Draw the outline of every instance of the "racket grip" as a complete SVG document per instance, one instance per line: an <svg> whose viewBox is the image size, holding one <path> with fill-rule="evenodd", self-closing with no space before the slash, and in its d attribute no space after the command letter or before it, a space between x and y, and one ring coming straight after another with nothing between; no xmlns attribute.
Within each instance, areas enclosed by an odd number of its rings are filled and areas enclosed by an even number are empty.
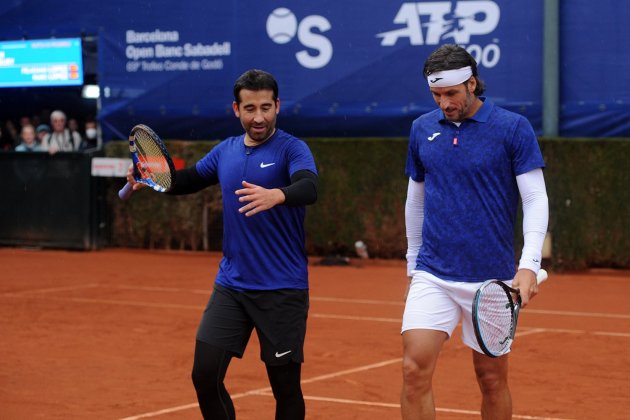
<svg viewBox="0 0 630 420"><path fill-rule="evenodd" d="M127 182L125 186L120 190L119 189L118 195L121 200L125 200L129 199L133 192L133 187L131 183Z"/></svg>
<svg viewBox="0 0 630 420"><path fill-rule="evenodd" d="M548 279L548 274L546 270L542 269L540 269L537 276L537 283L540 284Z"/></svg>

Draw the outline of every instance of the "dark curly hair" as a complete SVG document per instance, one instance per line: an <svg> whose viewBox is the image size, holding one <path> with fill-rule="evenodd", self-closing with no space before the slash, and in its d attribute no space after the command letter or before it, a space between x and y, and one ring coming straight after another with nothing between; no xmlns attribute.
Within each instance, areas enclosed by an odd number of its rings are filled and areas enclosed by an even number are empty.
<svg viewBox="0 0 630 420"><path fill-rule="evenodd" d="M273 93L273 100L276 101L278 97L278 84L271 74L261 70L255 69L251 69L242 74L236 81L233 89L234 99L238 105L241 101L240 96L240 91L243 89L254 91L267 90L271 90Z"/></svg>
<svg viewBox="0 0 630 420"><path fill-rule="evenodd" d="M457 45L449 44L445 44L436 49L427 59L424 64L423 71L424 78L427 78L430 74L441 71L458 69L463 67L470 66L472 70L472 77L475 77L477 84L474 93L477 97L481 95L485 92L485 84L478 76L477 64L474 58L463 48ZM467 81L463 83L467 85Z"/></svg>

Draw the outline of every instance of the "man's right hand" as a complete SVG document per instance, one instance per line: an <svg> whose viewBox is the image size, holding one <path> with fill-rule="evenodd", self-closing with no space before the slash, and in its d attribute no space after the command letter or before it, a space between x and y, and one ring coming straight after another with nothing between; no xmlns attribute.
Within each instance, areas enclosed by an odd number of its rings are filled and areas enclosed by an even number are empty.
<svg viewBox="0 0 630 420"><path fill-rule="evenodd" d="M133 191L136 191L141 189L147 187L147 185L136 181L133 175L134 167L133 163L129 165L129 166L126 177L128 184L129 182L132 186Z"/></svg>

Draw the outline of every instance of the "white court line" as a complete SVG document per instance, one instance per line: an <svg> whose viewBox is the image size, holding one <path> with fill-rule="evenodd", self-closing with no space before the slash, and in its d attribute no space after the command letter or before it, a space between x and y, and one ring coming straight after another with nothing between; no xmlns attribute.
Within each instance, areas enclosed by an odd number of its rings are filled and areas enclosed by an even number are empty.
<svg viewBox="0 0 630 420"><path fill-rule="evenodd" d="M362 299L342 298L328 297L312 296L309 300L318 301L329 302L361 304L385 305L404 306L405 303L401 300L402 301L390 301L380 300Z"/></svg>
<svg viewBox="0 0 630 420"><path fill-rule="evenodd" d="M80 303L90 303L142 307L172 309L203 310L204 305L193 305L162 303L135 301L108 299L49 296L41 296L38 294L28 295L24 293L12 293L8 294L0 295L6 297L29 298L44 298L49 301L53 300L58 301L66 301ZM314 318L359 321L367 321L393 323L399 324L402 320L399 318L368 317L362 316L353 316L337 314L311 313L308 316ZM535 332L554 332L578 334L591 334L603 336L626 337L630 337L630 333L624 333L600 331L592 331L567 329L537 328ZM523 327L517 335L524 334L523 330L528 331L527 327ZM95 287L89 285L85 285L85 287Z"/></svg>
<svg viewBox="0 0 630 420"><path fill-rule="evenodd" d="M304 395L304 400L320 401L356 405L360 405L380 407L391 408L400 408L400 403L388 403L368 401L344 399L327 397L313 396L308 396ZM474 416L479 416L482 414L478 411L471 410L453 409L436 407L436 412L462 414ZM570 420L572 419L545 417L513 414L513 418L537 420ZM259 393L264 396L273 397L273 393Z"/></svg>
<svg viewBox="0 0 630 420"><path fill-rule="evenodd" d="M177 406L155 411L141 414L120 419L121 420L135 420L144 418L155 417L162 415L190 409L197 408L199 403L190 403L183 405ZM231 399L233 400L252 395L268 395L266 394L272 391L270 387L261 388L252 390L241 393L230 395ZM270 395L273 396L272 392Z"/></svg>
<svg viewBox="0 0 630 420"><path fill-rule="evenodd" d="M630 333L625 333L607 332L592 332L592 334L597 335L605 336L620 337L630 337Z"/></svg>
<svg viewBox="0 0 630 420"><path fill-rule="evenodd" d="M616 314L612 313L590 312L565 311L555 310L533 309L526 308L528 309L523 309L523 313L541 314L550 315L568 316L591 317L613 318L626 319L630 319L630 314ZM356 299L313 296L309 298L314 301L336 302L343 303L371 304L376 305L383 305L404 306L404 302L379 300Z"/></svg>
<svg viewBox="0 0 630 420"><path fill-rule="evenodd" d="M343 399L326 397L310 396L305 395L303 399L308 400L330 402L340 403L344 404L361 405L380 407L391 408L400 408L400 404L396 403L388 403L367 401L355 400ZM264 394L267 396L273 396L273 394Z"/></svg>
<svg viewBox="0 0 630 420"><path fill-rule="evenodd" d="M108 285L93 283L89 284L46 289L27 290L19 292L1 294L5 296L14 296L18 294L22 295L30 293L43 293L72 290L76 290L93 287L112 288L130 290L182 293L202 294L209 296L213 290L195 289L188 289L152 286L118 285ZM562 311L556 310L532 309L526 308L523 313L566 316L611 318L620 319L630 319L630 314L621 314L594 312ZM319 296L311 296L310 300L314 301L346 303L376 305L381 305L404 306L404 302L396 301L364 299L342 298ZM385 322L393 322L388 318L360 318L367 320L379 320Z"/></svg>
<svg viewBox="0 0 630 420"><path fill-rule="evenodd" d="M153 286L145 286L123 285L108 285L107 287L128 290L153 291L163 292L184 293L201 294L209 296L212 292L212 289L188 289L176 288Z"/></svg>
<svg viewBox="0 0 630 420"><path fill-rule="evenodd" d="M345 315L333 314L309 313L309 317L329 319L349 320L370 321L385 322L392 323L396 323L400 324L402 322L402 318L393 318L373 317L357 316Z"/></svg>
<svg viewBox="0 0 630 420"><path fill-rule="evenodd" d="M198 402L189 404L173 407L152 412L145 413L138 415L126 417L119 420L135 420L145 418L154 417L162 415L190 409L198 407Z"/></svg>
<svg viewBox="0 0 630 420"><path fill-rule="evenodd" d="M630 333L611 332L603 331L593 331L581 330L569 329L547 328L532 328L532 333L544 332L547 333L552 332L572 334L589 334L601 336L624 337L630 337ZM516 334L517 336L522 335L527 335L528 329L526 333L520 332Z"/></svg>
<svg viewBox="0 0 630 420"><path fill-rule="evenodd" d="M345 399L304 395L305 400L330 402L355 405L360 405L400 409L400 404ZM364 371L384 366L395 363L400 363L403 358L398 358L386 361L325 375L315 377L301 381L302 384L315 382L352 373ZM135 420L163 415L198 407L197 402L184 405L178 406L124 418L119 420ZM270 387L265 387L230 396L233 400L247 396L254 395L273 397ZM476 416L480 415L479 411L455 409L435 407L437 412L461 414ZM513 418L533 420L570 420L572 419L545 417L513 414Z"/></svg>
<svg viewBox="0 0 630 420"><path fill-rule="evenodd" d="M523 310L523 313L568 316L591 317L616 318L623 319L630 319L630 314L613 314L597 312L562 311L556 310L532 309L528 308ZM404 306L404 302L400 301L378 300L366 299L341 298L321 296L311 296L310 300L314 301L346 303L376 305ZM99 285L103 287L118 288L122 289L155 291L188 293L209 295L213 290L172 288L164 287L136 286L134 285Z"/></svg>
<svg viewBox="0 0 630 420"><path fill-rule="evenodd" d="M132 301L109 299L86 298L74 297L67 297L47 296L44 298L48 301L54 300L57 301L65 301L81 303L90 303L114 305L127 306L134 306L156 308L174 309L203 310L203 305L187 305L181 304L159 303L150 302ZM13 297L36 298L43 298L43 296L32 296L20 295Z"/></svg>
<svg viewBox="0 0 630 420"><path fill-rule="evenodd" d="M365 371L393 364L402 362L402 357L385 361L324 375L317 376L312 378L300 381L302 384L311 383L359 372ZM325 397L311 396L305 395L303 399L307 400L331 402L356 405L362 405L391 408L400 408L400 404L392 403L374 402ZM135 420L163 415L198 407L197 402L188 404L150 412L124 418L119 420ZM237 394L231 396L233 400L247 396L254 395L273 397L270 387L264 387ZM476 411L444 408L436 407L437 412L461 414L479 416L480 412ZM569 419L522 415L514 414L513 418L533 420L571 420Z"/></svg>
<svg viewBox="0 0 630 420"><path fill-rule="evenodd" d="M538 309L524 309L523 311L527 313L538 314L542 314L570 316L589 317L617 318L624 319L630 319L630 314L613 314L609 313L587 312L565 311L544 310Z"/></svg>
<svg viewBox="0 0 630 420"><path fill-rule="evenodd" d="M385 366L395 363L401 363L402 357L385 361L346 370L324 375L317 376L312 378L300 381L303 384L310 383L345 375L368 370ZM189 404L173 407L129 417L126 417L119 420L135 420L143 418L154 417L161 415L198 407L198 403ZM232 399L236 399L251 395L265 395L271 391L271 387L266 387L248 391L243 393L236 394L231 396Z"/></svg>
<svg viewBox="0 0 630 420"><path fill-rule="evenodd" d="M551 310L531 309L523 309L523 313L551 315L566 316L591 317L611 318L622 319L630 319L630 314L617 314L611 313L589 312L565 311ZM354 299L319 297L311 297L310 299L314 301L322 301L333 302L348 303L393 305L398 306L404 306L403 302L370 300Z"/></svg>
<svg viewBox="0 0 630 420"><path fill-rule="evenodd" d="M515 336L518 337L534 334L538 333L545 332L545 329L543 328L534 328L532 329L526 330L524 331L520 330L517 332L516 332Z"/></svg>
<svg viewBox="0 0 630 420"><path fill-rule="evenodd" d="M348 374L360 372L382 367L392 364L402 362L402 358L396 358L376 363L355 368L336 372L330 374L322 375L301 381L302 384L305 384L319 381L346 375Z"/></svg>
<svg viewBox="0 0 630 420"><path fill-rule="evenodd" d="M96 303L135 306L200 310L201 306L106 299L54 297L46 296L47 299L85 303ZM402 358L397 358L386 361L303 380L302 383L310 383L358 372L364 371L392 364L402 362ZM38 294L58 291L77 290L101 285L93 283L83 285L34 290L6 294L2 296L19 297L29 297L26 293L33 293L32 297L39 298ZM630 337L628 333L591 332L580 330L534 328L516 333L520 336L544 332L585 333L625 337ZM394 323L400 323L402 319L388 318L351 316L332 314L317 314L308 315L317 318L371 321ZM125 418L120 420L133 420L158 416L199 407L197 402L164 409ZM388 407L400 407L396 404L336 399L324 397L305 396L306 399L355 404L370 405ZM208 293L209 291L190 289L184 289L153 287L125 286L113 286L125 289L132 289L156 291L177 292ZM269 386L233 395L232 399L236 399L251 395L271 395ZM436 411L464 414L479 415L479 412L473 411L439 408ZM514 415L515 418L538 420L566 420L552 418L518 415ZM588 313L549 311L544 312L565 315L588 316ZM358 303L378 304L379 301L343 299L343 301L351 301ZM625 318L625 315L605 314L593 314L597 316L609 316ZM321 300L336 301L342 301L334 298L325 298ZM380 301L386 304L400 304L389 301Z"/></svg>
<svg viewBox="0 0 630 420"><path fill-rule="evenodd" d="M162 303L92 298L69 297L49 296L41 296L38 294L28 295L24 293L9 293L0 296L10 297L27 298L45 298L46 300L67 301L81 303L89 303L156 308L172 309L203 310L203 305L193 305ZM526 327L522 327L517 335L524 335L541 332L553 332L577 334L590 334L603 336L622 337L630 337L630 333L626 333L599 331L592 331L567 329L537 328L530 330ZM361 316L354 316L337 314L309 313L309 317L315 318L360 321L367 321L393 323L399 324L402 320L398 318L369 317ZM82 287L94 287L99 285L83 285ZM43 291L52 289L40 289Z"/></svg>
<svg viewBox="0 0 630 420"><path fill-rule="evenodd" d="M13 292L8 292L0 294L3 296L11 296L26 295L32 293L38 294L39 293L49 293L78 290L97 287L99 285L96 283L88 283L84 284L69 286L60 287L37 289L29 289Z"/></svg>
<svg viewBox="0 0 630 420"><path fill-rule="evenodd" d="M529 329L525 328L527 331L520 331L516 333L516 336L529 335L531 334L544 332L547 333L552 332L572 334L589 334L601 336L622 337L630 337L630 333L613 332L601 331L594 331L580 330L568 329L546 328L533 328Z"/></svg>

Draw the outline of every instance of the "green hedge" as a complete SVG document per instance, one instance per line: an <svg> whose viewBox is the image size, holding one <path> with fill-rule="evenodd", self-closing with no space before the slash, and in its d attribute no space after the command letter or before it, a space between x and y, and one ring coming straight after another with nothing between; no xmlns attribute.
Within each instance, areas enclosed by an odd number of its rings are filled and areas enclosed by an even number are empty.
<svg viewBox="0 0 630 420"><path fill-rule="evenodd" d="M122 179L111 179L107 191L107 197L111 230L108 241L112 246L171 249L187 249L198 250L204 248L204 237L208 242L208 249L220 249L222 230L216 226L220 224L221 206L221 192L218 186L213 186L195 194L183 196L174 196L156 193L147 189L134 194L127 202L118 199L117 192L126 182ZM168 141L167 146L172 155L181 159L188 165L193 164L218 142L196 142ZM127 142L109 142L104 150L107 157L128 157L129 151ZM205 233L201 230L205 211L209 221L209 232Z"/></svg>
<svg viewBox="0 0 630 420"><path fill-rule="evenodd" d="M338 254L352 257L355 240L364 240L372 257L403 259L406 247L404 219L404 204L407 182L404 172L407 139L307 139L320 173L319 201L307 209L307 251L314 255ZM545 176L550 203L550 232L553 240L551 267L557 270L600 266L630 268L630 227L628 205L630 201L629 185L630 139L542 139L540 143L547 165ZM216 185L195 195L176 197L145 191L125 203L117 199L116 192L123 184L124 180L111 180L108 192L111 231L110 244L114 246L219 250L221 245L221 193ZM171 153L191 165L211 149L217 142L194 142L170 141L166 143ZM106 156L128 156L126 142L111 142L106 147ZM522 242L520 225L516 231L517 249ZM202 228L204 212L207 220L205 233Z"/></svg>
<svg viewBox="0 0 630 420"><path fill-rule="evenodd" d="M552 265L558 269L582 269L588 267L605 267L630 268L630 139L550 139L541 141L541 146L546 163L545 177L550 205L550 219L549 230L552 236L553 252Z"/></svg>

